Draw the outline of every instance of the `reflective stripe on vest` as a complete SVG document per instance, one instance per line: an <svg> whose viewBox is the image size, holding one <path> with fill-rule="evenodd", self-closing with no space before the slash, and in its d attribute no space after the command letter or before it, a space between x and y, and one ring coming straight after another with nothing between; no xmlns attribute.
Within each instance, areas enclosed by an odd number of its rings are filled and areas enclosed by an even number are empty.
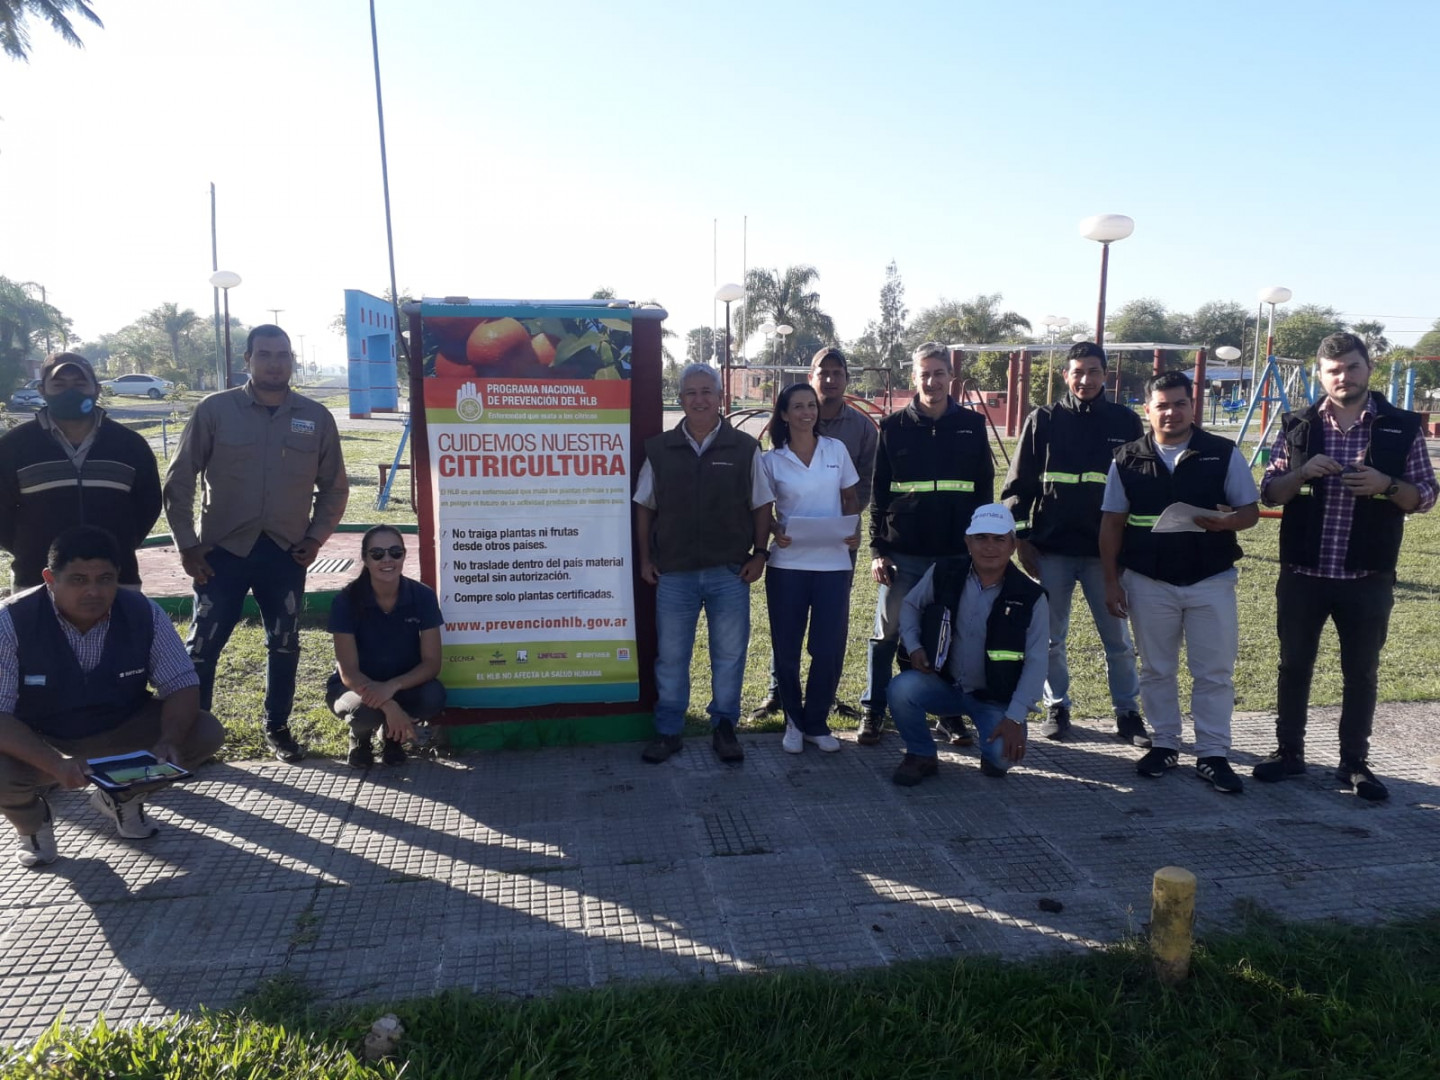
<svg viewBox="0 0 1440 1080"><path fill-rule="evenodd" d="M1107 474L1096 472L1085 472L1080 474L1057 472L1044 472L1041 476L1042 482L1061 484L1098 483L1104 484L1107 480Z"/></svg>
<svg viewBox="0 0 1440 1080"><path fill-rule="evenodd" d="M911 494L941 492L959 492L972 493L975 489L974 482L961 480L940 480L936 481L892 481L890 485L891 494Z"/></svg>
<svg viewBox="0 0 1440 1080"><path fill-rule="evenodd" d="M1084 472L1081 477L1082 482L1089 483L1095 483L1106 484L1108 478L1106 473L1096 472Z"/></svg>
<svg viewBox="0 0 1440 1080"><path fill-rule="evenodd" d="M1152 527L1159 521L1159 515L1148 516L1136 515L1131 514L1128 519L1128 524L1139 527L1148 528Z"/></svg>
<svg viewBox="0 0 1440 1080"><path fill-rule="evenodd" d="M987 650L986 654L988 659L995 662L1012 661L1023 661L1025 656L1023 652L1010 651L1004 650Z"/></svg>

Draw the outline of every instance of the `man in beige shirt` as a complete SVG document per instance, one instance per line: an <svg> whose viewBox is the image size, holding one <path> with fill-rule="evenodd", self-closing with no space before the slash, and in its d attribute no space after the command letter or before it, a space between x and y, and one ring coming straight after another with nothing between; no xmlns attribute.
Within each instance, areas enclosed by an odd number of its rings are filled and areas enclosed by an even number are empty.
<svg viewBox="0 0 1440 1080"><path fill-rule="evenodd" d="M287 333L273 324L253 328L246 343L247 385L209 395L195 408L166 474L163 492L165 513L185 570L195 584L195 616L186 645L200 679L201 709L211 709L217 660L241 615L246 594L253 593L264 623L268 657L265 702L266 741L280 761L297 763L305 753L288 729L299 657L298 616L302 607L306 570L341 520L348 498L348 484L335 420L324 406L290 390L295 360ZM194 508L197 475L203 475L204 494L197 535Z"/></svg>

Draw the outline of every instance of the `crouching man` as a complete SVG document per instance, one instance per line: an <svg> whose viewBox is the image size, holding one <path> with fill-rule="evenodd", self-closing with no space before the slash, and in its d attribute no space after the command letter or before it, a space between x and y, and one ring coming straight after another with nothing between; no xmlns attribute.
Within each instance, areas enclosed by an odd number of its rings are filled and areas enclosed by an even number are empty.
<svg viewBox="0 0 1440 1080"><path fill-rule="evenodd" d="M1010 561L1016 549L1015 523L1009 508L997 502L976 508L964 537L968 554L938 560L906 595L900 614L900 638L913 666L890 682L888 697L890 713L907 749L892 779L899 786L915 786L938 770L937 748L925 716L969 715L977 730L981 749L981 770L986 776L1001 777L1025 756L1028 717L1041 695L1048 667L1049 617L1045 590Z"/></svg>
<svg viewBox="0 0 1440 1080"><path fill-rule="evenodd" d="M191 770L220 749L225 733L216 718L199 708L198 676L167 614L137 591L118 589L120 555L114 537L94 526L78 526L61 533L50 547L42 585L17 594L0 607L0 809L18 833L17 859L28 868L49 864L58 857L53 821L45 793L56 786L76 790L90 783L87 759L148 750L157 758ZM89 801L127 838L146 838L158 831L145 816L142 797L113 796L96 787Z"/></svg>

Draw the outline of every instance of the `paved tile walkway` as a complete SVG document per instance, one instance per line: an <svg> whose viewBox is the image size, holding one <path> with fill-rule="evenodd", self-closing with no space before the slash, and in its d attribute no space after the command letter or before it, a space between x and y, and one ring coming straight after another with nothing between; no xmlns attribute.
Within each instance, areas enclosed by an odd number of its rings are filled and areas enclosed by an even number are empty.
<svg viewBox="0 0 1440 1080"><path fill-rule="evenodd" d="M803 965L846 970L905 959L985 952L1017 957L1107 943L1144 929L1152 872L1179 863L1200 876L1199 933L1215 932L1255 905L1295 918L1368 921L1424 912L1440 898L1440 745L1430 704L1385 707L1377 724L1377 768L1391 783L1392 801L1374 806L1339 792L1327 769L1235 797L1216 794L1185 766L1154 782L1133 774L1134 750L1090 729L1069 743L1035 745L1027 767L1002 781L981 777L973 751L946 753L939 778L907 791L888 782L900 751L893 735L877 750L846 743L838 755L784 755L777 734L743 736L749 759L738 769L719 765L702 738L664 766L642 765L635 744L488 753L357 773L334 761L209 765L194 783L157 796L152 811L166 829L148 842L115 839L78 792L55 797L62 860L42 872L0 862L0 1040L28 1039L62 1013L73 1022L124 1021L231 1003L259 981L285 972L306 980L326 1001L377 1002L454 987L519 996L622 979L698 978ZM1235 761L1247 765L1271 746L1271 717L1237 717ZM1314 761L1333 763L1335 710L1320 710L1311 731Z"/></svg>

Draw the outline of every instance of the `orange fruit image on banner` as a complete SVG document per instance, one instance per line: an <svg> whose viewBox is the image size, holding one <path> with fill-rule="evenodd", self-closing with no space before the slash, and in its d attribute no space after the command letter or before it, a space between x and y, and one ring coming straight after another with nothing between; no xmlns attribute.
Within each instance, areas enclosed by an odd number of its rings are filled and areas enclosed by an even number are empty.
<svg viewBox="0 0 1440 1080"><path fill-rule="evenodd" d="M534 336L532 344L539 363L547 367L553 364L556 354L556 347L547 334L541 333Z"/></svg>
<svg viewBox="0 0 1440 1080"><path fill-rule="evenodd" d="M535 350L529 332L516 318L506 317L480 323L470 334L466 347L466 357L475 367L522 364L536 359Z"/></svg>

